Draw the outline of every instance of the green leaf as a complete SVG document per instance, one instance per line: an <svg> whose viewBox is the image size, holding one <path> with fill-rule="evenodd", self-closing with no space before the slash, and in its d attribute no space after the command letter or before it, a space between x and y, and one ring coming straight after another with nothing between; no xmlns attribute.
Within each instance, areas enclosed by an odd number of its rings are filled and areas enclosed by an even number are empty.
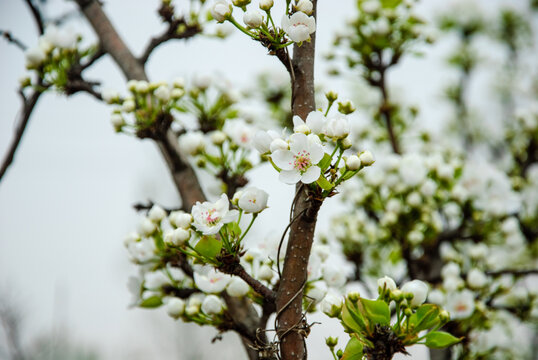
<svg viewBox="0 0 538 360"><path fill-rule="evenodd" d="M162 300L160 296L156 296L156 295L143 300L139 305L140 307L145 308L156 308L162 305Z"/></svg>
<svg viewBox="0 0 538 360"><path fill-rule="evenodd" d="M410 318L409 321L410 330L414 333L431 328L439 323L439 306L432 304L422 304L417 310Z"/></svg>
<svg viewBox="0 0 538 360"><path fill-rule="evenodd" d="M328 181L323 175L320 175L320 176L316 182L323 190L325 190L329 191L333 189L333 184Z"/></svg>
<svg viewBox="0 0 538 360"><path fill-rule="evenodd" d="M393 9L397 7L403 1L401 0L381 0L382 7L385 9Z"/></svg>
<svg viewBox="0 0 538 360"><path fill-rule="evenodd" d="M203 236L200 240L195 246L195 250L207 258L213 259L219 254L222 247L222 242L214 237L207 236Z"/></svg>
<svg viewBox="0 0 538 360"><path fill-rule="evenodd" d="M353 335L346 346L344 353L341 359L342 360L361 360L363 355L363 347L362 343L355 337Z"/></svg>
<svg viewBox="0 0 538 360"><path fill-rule="evenodd" d="M360 334L364 333L366 329L366 325L364 320L360 314L356 306L347 298L343 307L342 308L342 322L352 331Z"/></svg>
<svg viewBox="0 0 538 360"><path fill-rule="evenodd" d="M444 348L455 344L461 341L464 338L457 338L450 334L446 332L438 331L434 331L427 334L426 337L425 345L431 348Z"/></svg>
<svg viewBox="0 0 538 360"><path fill-rule="evenodd" d="M378 324L383 325L390 325L390 310L388 305L385 301L381 300L371 300L360 298L360 302L362 306L362 313L363 317L367 318L372 325Z"/></svg>
<svg viewBox="0 0 538 360"><path fill-rule="evenodd" d="M322 173L328 168L331 162L332 158L329 154L325 153L324 156L318 165L321 168L322 172Z"/></svg>
<svg viewBox="0 0 538 360"><path fill-rule="evenodd" d="M239 226L236 222L230 222L232 223L228 223L227 226L230 233L231 231L231 237L233 238L238 237L240 236L242 232L240 227Z"/></svg>

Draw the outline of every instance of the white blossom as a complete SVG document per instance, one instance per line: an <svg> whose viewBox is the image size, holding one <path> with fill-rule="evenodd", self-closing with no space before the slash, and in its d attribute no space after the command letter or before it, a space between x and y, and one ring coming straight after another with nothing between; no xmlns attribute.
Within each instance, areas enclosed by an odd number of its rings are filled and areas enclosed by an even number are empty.
<svg viewBox="0 0 538 360"><path fill-rule="evenodd" d="M466 289L462 291L455 293L450 293L447 297L445 306L447 311L451 314L451 319L455 320L468 318L474 311L475 307L474 298L474 293L471 291Z"/></svg>
<svg viewBox="0 0 538 360"><path fill-rule="evenodd" d="M192 207L193 226L206 235L212 235L218 233L221 227L225 224L237 220L238 214L238 210L229 210L229 202L226 194L222 194L219 200L213 203L207 201L203 203L198 202Z"/></svg>
<svg viewBox="0 0 538 360"><path fill-rule="evenodd" d="M361 162L358 156L356 155L350 155L346 160L346 165L349 170L354 171L360 169L361 163Z"/></svg>
<svg viewBox="0 0 538 360"><path fill-rule="evenodd" d="M272 155L272 159L277 166L282 169L279 178L282 182L289 184L294 184L300 181L306 184L312 183L318 179L321 173L321 169L317 165L324 155L324 151L321 145L309 141L306 135L302 134L293 134L290 138L290 150L277 150Z"/></svg>
<svg viewBox="0 0 538 360"><path fill-rule="evenodd" d="M260 0L259 5L260 9L266 11L270 10L273 6L274 2L273 0Z"/></svg>
<svg viewBox="0 0 538 360"><path fill-rule="evenodd" d="M328 290L327 287L326 283L322 281L316 281L308 291L307 294L308 297L311 298L317 303L323 300L323 299L326 295Z"/></svg>
<svg viewBox="0 0 538 360"><path fill-rule="evenodd" d="M346 282L346 276L342 269L343 268L338 267L333 264L325 264L322 269L323 280L327 283L328 286L335 287L339 287L343 286Z"/></svg>
<svg viewBox="0 0 538 360"><path fill-rule="evenodd" d="M372 165L375 161L373 156L371 152L369 151L365 151L360 154L359 155L359 159L361 160L361 164L365 165L363 166L368 166Z"/></svg>
<svg viewBox="0 0 538 360"><path fill-rule="evenodd" d="M326 121L325 117L321 112L317 111L312 111L307 115L306 122L297 115L293 116L294 132L309 133L311 132L315 134L321 134L325 126Z"/></svg>
<svg viewBox="0 0 538 360"><path fill-rule="evenodd" d="M274 273L270 266L269 266L265 264L261 266L258 272L258 275L259 279L267 281L269 281L273 278L274 274Z"/></svg>
<svg viewBox="0 0 538 360"><path fill-rule="evenodd" d="M329 291L323 299L320 304L321 311L328 315L333 317L338 315L341 310L343 301L341 296L340 296L334 292Z"/></svg>
<svg viewBox="0 0 538 360"><path fill-rule="evenodd" d="M335 140L346 138L349 134L350 130L350 126L349 122L346 118L340 117L342 118L334 118L329 120L324 130L325 135Z"/></svg>
<svg viewBox="0 0 538 360"><path fill-rule="evenodd" d="M139 241L131 243L128 245L127 249L133 260L143 263L148 261L154 258L156 248L153 239L144 239Z"/></svg>
<svg viewBox="0 0 538 360"><path fill-rule="evenodd" d="M169 221L173 226L185 229L189 229L193 219L192 220L192 215L187 213L183 211L173 211L169 216Z"/></svg>
<svg viewBox="0 0 538 360"><path fill-rule="evenodd" d="M140 231L143 235L148 236L152 235L157 229L157 227L153 221L146 217L144 217L140 223L139 226Z"/></svg>
<svg viewBox="0 0 538 360"><path fill-rule="evenodd" d="M270 151L273 152L277 151L278 150L288 150L289 148L289 143L284 140L279 138L273 140L270 145Z"/></svg>
<svg viewBox="0 0 538 360"><path fill-rule="evenodd" d="M156 271L152 272L147 272L144 276L144 286L146 289L153 290L160 290L162 286L169 284L170 284L170 279L161 271Z"/></svg>
<svg viewBox="0 0 538 360"><path fill-rule="evenodd" d="M262 211L267 207L268 193L263 190L259 189L255 187L251 187L244 190L239 198L238 202L238 206L247 213L258 213Z"/></svg>
<svg viewBox="0 0 538 360"><path fill-rule="evenodd" d="M233 120L227 120L223 127L223 132L227 134L229 138L238 145L245 148L250 148L252 140L253 140L256 132L253 126L247 123L241 119L235 119Z"/></svg>
<svg viewBox="0 0 538 360"><path fill-rule="evenodd" d="M181 151L189 155L194 155L203 150L205 147L204 137L202 132L198 131L191 131L184 134L179 137L179 146Z"/></svg>
<svg viewBox="0 0 538 360"><path fill-rule="evenodd" d="M309 16L302 12L296 12L289 18L285 15L283 16L282 21L282 27L292 41L296 42L300 42L309 40L312 33L315 32L316 25L315 18L311 16Z"/></svg>
<svg viewBox="0 0 538 360"><path fill-rule="evenodd" d="M223 291L231 280L231 278L229 275L219 272L210 266L197 266L194 270L194 281L197 287L204 292L209 293L219 293Z"/></svg>
<svg viewBox="0 0 538 360"><path fill-rule="evenodd" d="M488 283L488 279L485 273L479 269L473 268L468 272L467 277L467 282L471 288L477 289L482 288Z"/></svg>
<svg viewBox="0 0 538 360"><path fill-rule="evenodd" d="M41 47L37 46L36 46L25 51L26 65L27 68L35 68L39 67L46 58L46 54Z"/></svg>

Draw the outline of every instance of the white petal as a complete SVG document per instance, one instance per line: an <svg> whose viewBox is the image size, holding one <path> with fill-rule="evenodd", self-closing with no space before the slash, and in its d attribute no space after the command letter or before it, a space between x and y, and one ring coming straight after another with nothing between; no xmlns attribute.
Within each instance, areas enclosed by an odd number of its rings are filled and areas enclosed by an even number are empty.
<svg viewBox="0 0 538 360"><path fill-rule="evenodd" d="M215 209L216 209L218 213L224 213L228 210L229 206L229 203L227 195L223 193L220 198L215 204Z"/></svg>
<svg viewBox="0 0 538 360"><path fill-rule="evenodd" d="M290 137L290 149L293 154L297 154L305 150L308 150L308 142L306 134L298 133L296 134L292 134Z"/></svg>
<svg viewBox="0 0 538 360"><path fill-rule="evenodd" d="M239 211L234 209L234 210L227 211L229 212L222 218L222 222L224 223L227 223L235 221L238 219Z"/></svg>
<svg viewBox="0 0 538 360"><path fill-rule="evenodd" d="M310 168L306 170L306 172L302 175L301 180L304 184L309 184L317 180L319 177L321 173L321 169L317 166L311 166Z"/></svg>
<svg viewBox="0 0 538 360"><path fill-rule="evenodd" d="M305 123L298 115L294 115L292 121L293 119L293 122L294 128L301 125L305 125Z"/></svg>
<svg viewBox="0 0 538 360"><path fill-rule="evenodd" d="M313 143L311 143L309 147L308 151L310 154L310 158L312 162L312 164L316 164L320 162L324 155L324 151L323 147L317 144Z"/></svg>
<svg viewBox="0 0 538 360"><path fill-rule="evenodd" d="M271 157L274 163L280 168L284 170L289 170L293 169L294 156L291 151L285 150L277 150L273 153L272 153Z"/></svg>
<svg viewBox="0 0 538 360"><path fill-rule="evenodd" d="M301 179L301 175L299 171L297 170L282 170L279 175L279 180L285 183L290 184L295 184Z"/></svg>
<svg viewBox="0 0 538 360"><path fill-rule="evenodd" d="M307 117L306 122L307 126L311 129L311 131L317 134L321 133L323 128L324 122L324 117L322 113L318 111L311 111Z"/></svg>

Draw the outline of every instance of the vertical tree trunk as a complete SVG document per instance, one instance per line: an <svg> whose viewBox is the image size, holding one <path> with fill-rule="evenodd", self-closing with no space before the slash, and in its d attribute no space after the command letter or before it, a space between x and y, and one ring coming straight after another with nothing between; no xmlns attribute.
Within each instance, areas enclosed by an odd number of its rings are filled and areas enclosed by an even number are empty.
<svg viewBox="0 0 538 360"><path fill-rule="evenodd" d="M276 302L278 321L277 331L280 339L280 351L282 359L287 360L306 358L305 338L308 334L301 328L307 323L302 314L303 287L307 279L307 268L313 240L318 211L322 201L309 198L307 187L297 184L298 191L292 219L296 219L290 227L290 232L282 276L278 290ZM292 113L306 119L307 114L315 110L314 79L315 32L310 42L301 44L303 46L294 45L292 67ZM316 10L316 1L313 1L314 5L314 17Z"/></svg>

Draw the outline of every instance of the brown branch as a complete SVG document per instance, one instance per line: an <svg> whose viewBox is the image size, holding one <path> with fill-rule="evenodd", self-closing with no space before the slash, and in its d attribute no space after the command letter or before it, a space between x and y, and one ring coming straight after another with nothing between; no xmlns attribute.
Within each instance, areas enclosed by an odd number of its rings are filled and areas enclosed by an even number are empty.
<svg viewBox="0 0 538 360"><path fill-rule="evenodd" d="M218 269L221 271L230 275L238 276L248 284L254 291L262 296L266 302L273 303L276 295L274 291L273 291L246 272L243 266L238 262L233 264L230 266L225 266Z"/></svg>
<svg viewBox="0 0 538 360"><path fill-rule="evenodd" d="M18 117L17 126L15 130L15 134L11 144L4 158L2 165L0 169L0 182L13 161L14 157L24 133L30 118L32 112L38 100L42 93L41 91L34 91L28 99L23 95L21 90L21 94L23 98L23 105Z"/></svg>
<svg viewBox="0 0 538 360"><path fill-rule="evenodd" d="M504 270L492 271L487 271L486 274L492 276L497 276L507 274L509 274L517 276L524 276L534 274L538 274L538 269L527 269L523 270L511 269L502 269Z"/></svg>
<svg viewBox="0 0 538 360"><path fill-rule="evenodd" d="M281 358L285 360L302 359L306 356L305 332L297 331L297 325L304 321L302 308L303 294L303 286L307 279L307 267L313 241L317 217L322 201L311 196L308 186L298 186L299 192L293 211L293 218L302 213L292 224L290 228L290 234L282 274L277 292L276 304L277 312L277 333L280 339L280 350ZM292 100L292 108L293 114L305 119L310 112L315 110L314 77L315 33L310 43L303 43L301 47L294 45L293 55ZM313 17L316 13L316 1L313 1L314 5Z"/></svg>
<svg viewBox="0 0 538 360"><path fill-rule="evenodd" d="M95 53L83 64L81 64L81 71L83 71L92 65L99 59L104 55L106 54L106 52L101 45L102 44L99 44Z"/></svg>
<svg viewBox="0 0 538 360"><path fill-rule="evenodd" d="M38 31L40 35L44 34L44 24L42 16L40 11L37 6L35 6L32 0L25 0L25 1L30 9L31 13L34 18L37 28L38 26Z"/></svg>
<svg viewBox="0 0 538 360"><path fill-rule="evenodd" d="M4 37L8 42L16 46L23 51L24 51L28 48L27 47L22 41L17 38L16 38L8 31L0 30L0 36Z"/></svg>
<svg viewBox="0 0 538 360"><path fill-rule="evenodd" d="M393 152L397 154L401 154L400 148L398 140L394 131L392 117L392 109L389 100L388 96L388 92L386 88L385 74L385 70L381 70L380 73L379 89L380 89L382 96L382 103L379 109L380 115L382 115L386 126L390 141Z"/></svg>

